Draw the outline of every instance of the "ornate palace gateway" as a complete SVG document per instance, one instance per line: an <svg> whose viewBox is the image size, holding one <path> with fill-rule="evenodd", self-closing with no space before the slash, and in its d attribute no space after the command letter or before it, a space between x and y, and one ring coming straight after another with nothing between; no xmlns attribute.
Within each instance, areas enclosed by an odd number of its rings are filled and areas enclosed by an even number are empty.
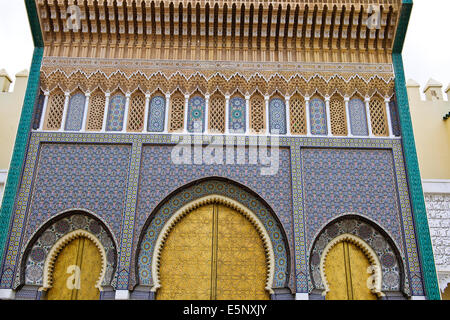
<svg viewBox="0 0 450 320"><path fill-rule="evenodd" d="M1 295L18 299L378 299L439 298L430 240L405 88L401 52L412 3L406 0L341 1L183 0L165 1L135 0L26 0L36 48L1 214L2 235ZM268 158L276 160L275 170L262 174ZM173 159L191 147L181 163Z"/></svg>

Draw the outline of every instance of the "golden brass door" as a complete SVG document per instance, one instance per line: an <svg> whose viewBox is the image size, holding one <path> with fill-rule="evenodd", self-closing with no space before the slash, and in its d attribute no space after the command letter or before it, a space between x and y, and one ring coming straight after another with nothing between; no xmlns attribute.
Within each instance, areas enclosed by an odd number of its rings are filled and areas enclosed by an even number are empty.
<svg viewBox="0 0 450 320"><path fill-rule="evenodd" d="M335 245L328 254L325 264L325 272L330 290L326 296L326 300L376 300L377 298L370 290L367 285L367 280L370 275L367 273L367 269L371 264L363 252L355 244L345 241Z"/></svg>
<svg viewBox="0 0 450 320"><path fill-rule="evenodd" d="M49 300L98 300L100 292L95 286L100 275L102 262L99 250L92 241L84 237L73 240L65 246L56 258L53 274L53 284L52 288L48 290L46 297Z"/></svg>
<svg viewBox="0 0 450 320"><path fill-rule="evenodd" d="M450 300L450 286L449 284L442 294L442 300Z"/></svg>
<svg viewBox="0 0 450 320"><path fill-rule="evenodd" d="M265 285L267 273L266 256L263 242L254 226L240 213L222 205L213 204L201 207L190 213L175 225L174 229L169 234L161 253L160 266L160 277L161 287L157 293L157 299L166 300L176 300L187 299L191 300L208 299L216 300L227 299L237 300L244 299L268 299L269 295L265 289Z"/></svg>

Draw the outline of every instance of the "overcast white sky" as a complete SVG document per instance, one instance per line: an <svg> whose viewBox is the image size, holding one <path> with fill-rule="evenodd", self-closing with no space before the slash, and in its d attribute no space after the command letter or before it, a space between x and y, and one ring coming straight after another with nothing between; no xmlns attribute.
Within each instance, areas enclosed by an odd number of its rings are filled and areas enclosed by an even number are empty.
<svg viewBox="0 0 450 320"><path fill-rule="evenodd" d="M414 0L414 6L403 52L405 66L406 78L412 78L423 86L431 76L444 84L444 88L450 83L450 0ZM24 0L0 0L0 69L5 68L13 79L16 73L24 69L29 69L32 57L33 45L25 7Z"/></svg>

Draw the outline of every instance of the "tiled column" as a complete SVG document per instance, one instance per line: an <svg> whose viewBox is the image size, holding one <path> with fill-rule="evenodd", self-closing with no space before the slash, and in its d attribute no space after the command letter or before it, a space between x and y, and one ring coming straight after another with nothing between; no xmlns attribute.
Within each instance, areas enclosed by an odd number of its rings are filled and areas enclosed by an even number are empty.
<svg viewBox="0 0 450 320"><path fill-rule="evenodd" d="M306 113L305 117L306 119L307 132L307 136L311 136L311 132L310 115L310 106L309 101L310 103L310 97L305 97L305 101Z"/></svg>
<svg viewBox="0 0 450 320"><path fill-rule="evenodd" d="M265 114L266 122L265 120L266 128L266 134L269 135L270 133L270 127L269 110L269 101L270 97L269 96L265 96L264 98L265 102Z"/></svg>
<svg viewBox="0 0 450 320"><path fill-rule="evenodd" d="M143 132L148 132L148 123L149 109L150 99L150 95L151 94L147 93L145 95L146 100L145 101L144 118L144 125Z"/></svg>
<svg viewBox="0 0 450 320"><path fill-rule="evenodd" d="M225 102L225 134L228 134L229 132L229 111L230 97L231 96L227 95L225 97L226 104Z"/></svg>
<svg viewBox="0 0 450 320"><path fill-rule="evenodd" d="M187 93L185 96L185 105L184 120L184 124L183 133L188 133L187 127L188 123L188 116L189 108L188 110L189 102L189 96Z"/></svg>
<svg viewBox="0 0 450 320"><path fill-rule="evenodd" d="M128 93L126 95L126 101L124 113L124 117L122 131L120 132L125 132L127 131L128 117L130 105L130 99L131 95L132 94Z"/></svg>
<svg viewBox="0 0 450 320"><path fill-rule="evenodd" d="M393 130L392 125L390 110L390 100L389 98L385 98L386 112L387 119L388 125L388 131L389 129L388 135L390 138L394 138Z"/></svg>
<svg viewBox="0 0 450 320"><path fill-rule="evenodd" d="M85 132L86 130L87 121L88 109L90 98L91 93L89 92L88 92L84 95L86 96L84 110L82 125L81 132Z"/></svg>
<svg viewBox="0 0 450 320"><path fill-rule="evenodd" d="M49 97L50 93L49 91L45 91L44 94L45 97L42 111L40 124L39 125L39 129L37 130L41 131L43 130L45 119L47 111Z"/></svg>
<svg viewBox="0 0 450 320"><path fill-rule="evenodd" d="M291 134L290 117L290 98L288 95L285 99L286 124L286 134L289 135Z"/></svg>
<svg viewBox="0 0 450 320"><path fill-rule="evenodd" d="M110 93L108 92L106 93L105 94L105 107L104 111L103 120L102 128L101 132L106 132L107 119L110 96Z"/></svg>
<svg viewBox="0 0 450 320"><path fill-rule="evenodd" d="M164 132L167 133L169 130L169 117L170 97L170 93L166 93L165 96L166 100L165 113Z"/></svg>
<svg viewBox="0 0 450 320"><path fill-rule="evenodd" d="M207 133L209 129L208 120L209 122L209 105L210 95L205 95L205 118L204 116L205 121L204 128L202 128L204 133Z"/></svg>
<svg viewBox="0 0 450 320"><path fill-rule="evenodd" d="M64 131L65 129L65 125L67 116L68 108L70 97L70 92L65 92L65 99L63 112L62 117L61 126L59 130L60 131Z"/></svg>
<svg viewBox="0 0 450 320"><path fill-rule="evenodd" d="M117 270L117 284L116 299L128 299L129 295L129 279L131 272L131 268L132 264L131 260L133 248L133 238L135 227L136 211L137 193L139 177L139 172L142 150L142 143L133 143L130 166L127 184L128 185L127 196L125 204L125 210L121 228L122 232L121 236Z"/></svg>
<svg viewBox="0 0 450 320"><path fill-rule="evenodd" d="M246 125L245 134L247 134L247 136L250 132L250 96L245 96L246 105L245 114Z"/></svg>
<svg viewBox="0 0 450 320"><path fill-rule="evenodd" d="M365 98L366 112L367 121L368 123L369 137L374 137L372 130L372 126L370 112L370 97L367 97Z"/></svg>

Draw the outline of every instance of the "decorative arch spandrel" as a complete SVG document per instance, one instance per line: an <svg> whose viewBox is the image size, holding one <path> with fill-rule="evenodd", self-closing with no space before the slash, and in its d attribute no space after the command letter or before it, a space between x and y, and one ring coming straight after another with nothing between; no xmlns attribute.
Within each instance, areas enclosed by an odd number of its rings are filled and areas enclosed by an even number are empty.
<svg viewBox="0 0 450 320"><path fill-rule="evenodd" d="M25 247L20 270L17 275L14 288L21 284L37 286L43 289L48 289L51 284L51 273L54 261L58 253L67 243L76 238L82 236L92 240L99 249L103 260L102 272L96 286L100 289L105 286L114 286L113 282L117 264L117 244L109 229L104 222L92 214L82 211L77 210L73 212L69 211L52 218L41 226Z"/></svg>
<svg viewBox="0 0 450 320"><path fill-rule="evenodd" d="M309 270L310 270L309 282L310 292L315 289L320 289L325 295L328 287L323 269L326 253L336 244L340 241L347 239L361 248L369 258L373 266L376 266L373 274L377 288L374 292L380 297L387 292L401 292L406 294L410 293L408 277L405 272L405 260L390 236L378 226L371 222L367 221L359 216L351 215L343 216L327 224L317 235L311 247L310 252Z"/></svg>

